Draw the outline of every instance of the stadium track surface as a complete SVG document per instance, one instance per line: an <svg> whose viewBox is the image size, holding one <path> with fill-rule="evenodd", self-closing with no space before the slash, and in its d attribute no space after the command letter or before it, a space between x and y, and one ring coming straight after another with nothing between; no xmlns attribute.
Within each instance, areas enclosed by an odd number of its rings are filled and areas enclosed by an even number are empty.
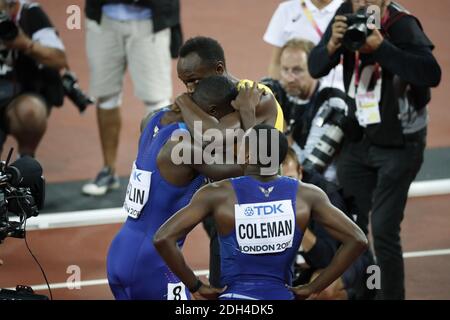
<svg viewBox="0 0 450 320"><path fill-rule="evenodd" d="M206 35L216 38L223 44L226 53L228 69L236 76L257 79L265 75L271 48L262 41L262 36L273 12L280 1L276 0L229 0L218 3L206 0L181 0L183 25L185 36ZM61 183L71 182L72 203L88 202L106 208L118 206L112 202L122 202L122 191L112 194L114 201L109 198L99 201L83 197L75 191L81 180L92 178L102 165L94 107L90 108L82 117L75 108L67 101L63 108L53 110L49 123L49 128L37 153L38 160L42 163L50 190L57 190ZM109 225L43 230L29 232L29 243L44 268L51 283L64 283L69 276L66 272L68 265L81 266L81 281L97 280L98 285L83 286L81 290L55 289L53 293L56 299L111 299L112 295L103 280L106 274L105 263L107 248L119 225ZM450 46L446 34L450 19L450 2L435 0L425 2L420 0L402 0L403 4L420 19L428 35L436 46L435 54L443 70L442 82L439 88L433 90L433 99L430 106L430 119L428 142L429 153L439 165L430 164L429 170L421 171L420 181L432 178L450 178L449 168L450 150L450 113L448 107L450 96L449 86ZM429 250L450 249L449 218L450 195L409 199L402 231L404 251L409 252L425 251L429 253L437 253ZM424 256L423 252L418 253L419 257L410 257L405 260L407 299L450 299L450 257L448 250L440 255ZM87 88L89 74L85 51L84 21L81 30L66 30L66 7L75 4L83 8L83 0L41 0L41 4L49 14L62 36L66 46L71 67L77 74L83 88ZM8 239L0 247L0 257L5 263L0 269L0 287L11 287L17 284L39 285L44 283L39 271L26 250L24 240ZM139 124L144 108L134 96L128 75L125 79L124 105L122 109L123 122L118 161L118 174L124 177L128 174L137 149L137 141L139 134ZM202 229L198 227L189 237L184 249L192 266L197 270L207 269L208 253L208 242ZM47 196L51 201L47 212L60 211L57 192ZM174 94L183 93L183 86L176 76L175 68L173 68ZM9 139L4 150L15 144Z"/></svg>

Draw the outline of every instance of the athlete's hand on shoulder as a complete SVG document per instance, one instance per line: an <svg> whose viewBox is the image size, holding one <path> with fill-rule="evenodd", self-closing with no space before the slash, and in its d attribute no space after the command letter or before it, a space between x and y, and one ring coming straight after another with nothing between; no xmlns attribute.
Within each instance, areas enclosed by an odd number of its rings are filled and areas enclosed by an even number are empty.
<svg viewBox="0 0 450 320"><path fill-rule="evenodd" d="M240 89L236 99L231 102L232 107L236 110L239 111L245 108L249 110L255 110L257 105L260 103L261 97L264 93L264 89L258 88L258 84L255 80L251 86L248 82Z"/></svg>
<svg viewBox="0 0 450 320"><path fill-rule="evenodd" d="M202 284L202 285L197 292L192 293L193 297L197 300L217 300L220 294L221 294L226 290L226 286L223 288L219 288L211 287L210 285Z"/></svg>
<svg viewBox="0 0 450 320"><path fill-rule="evenodd" d="M294 287L289 287L288 285L289 290L291 290L295 295L297 300L315 300L318 296L318 294L313 292L309 284L305 285L302 285Z"/></svg>

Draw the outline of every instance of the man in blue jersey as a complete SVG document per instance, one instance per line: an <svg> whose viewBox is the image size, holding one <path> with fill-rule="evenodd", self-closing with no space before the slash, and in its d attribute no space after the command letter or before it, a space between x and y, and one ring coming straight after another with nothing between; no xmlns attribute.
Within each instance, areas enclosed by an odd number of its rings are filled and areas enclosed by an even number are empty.
<svg viewBox="0 0 450 320"><path fill-rule="evenodd" d="M175 163L173 151L181 142L173 137L180 137L180 133L188 133L179 111L172 107L156 113L146 122L141 135L137 157L131 174L124 205L129 217L113 241L108 253L107 268L109 285L116 299L170 299L177 300L189 298L189 293L177 277L169 269L153 247L152 238L158 228L174 213L188 204L194 194L205 182L205 177L216 179L242 175L242 167L232 164L210 164L191 162ZM234 84L225 77L215 76L201 81L193 98L205 111L219 119L234 110L231 106L231 102L237 94ZM251 107L261 94L256 88L249 93L247 102L241 98L242 108ZM203 151L200 145L200 150L188 140L189 145L183 149L192 155ZM182 246L183 238L177 244Z"/></svg>
<svg viewBox="0 0 450 320"><path fill-rule="evenodd" d="M197 298L244 299L288 299L314 297L339 277L347 268L367 247L367 239L362 231L343 213L332 205L323 191L318 188L287 177L282 177L277 174L279 165L286 155L288 145L286 137L274 128L267 125L257 125L245 135L245 176L239 178L229 179L207 185L196 193L188 206L176 213L159 229L154 238L154 245L169 267ZM221 283L224 289L213 288L202 283L186 264L177 243L183 237L208 215L213 215L219 233L221 256ZM329 266L310 284L300 287L288 288L292 281L292 265L305 230L311 217L322 224L327 231L342 244ZM267 162L265 156L269 156L271 162L276 162L276 166Z"/></svg>

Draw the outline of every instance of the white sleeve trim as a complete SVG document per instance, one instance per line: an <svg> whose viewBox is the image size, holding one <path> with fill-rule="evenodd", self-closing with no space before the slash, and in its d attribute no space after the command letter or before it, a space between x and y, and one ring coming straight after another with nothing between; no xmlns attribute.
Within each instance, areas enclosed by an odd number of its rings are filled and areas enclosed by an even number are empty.
<svg viewBox="0 0 450 320"><path fill-rule="evenodd" d="M58 49L65 52L65 48L63 43L59 37L58 36L54 28L44 28L39 30L32 35L32 40L35 41L44 46L53 48Z"/></svg>

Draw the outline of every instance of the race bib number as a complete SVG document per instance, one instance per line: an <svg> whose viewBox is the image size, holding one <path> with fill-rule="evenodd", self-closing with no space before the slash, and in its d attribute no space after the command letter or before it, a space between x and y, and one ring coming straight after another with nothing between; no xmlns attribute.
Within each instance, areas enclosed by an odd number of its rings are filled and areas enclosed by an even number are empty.
<svg viewBox="0 0 450 320"><path fill-rule="evenodd" d="M186 295L185 285L181 282L179 283L168 283L168 289L167 300L188 300L187 296Z"/></svg>
<svg viewBox="0 0 450 320"><path fill-rule="evenodd" d="M365 93L361 93L356 95L356 103L357 109L356 114L359 124L364 127L371 124L376 124L381 122L381 118L379 109L379 105L378 101L374 92L369 92Z"/></svg>
<svg viewBox="0 0 450 320"><path fill-rule="evenodd" d="M137 219L140 215L145 204L147 203L149 195L151 182L151 172L138 169L134 163L126 193L125 201L123 207L127 213L131 218Z"/></svg>
<svg viewBox="0 0 450 320"><path fill-rule="evenodd" d="M295 218L291 200L278 201L270 202L235 205L235 221L237 241L241 252L247 254L264 254L281 252L292 246L294 236L295 224Z"/></svg>

